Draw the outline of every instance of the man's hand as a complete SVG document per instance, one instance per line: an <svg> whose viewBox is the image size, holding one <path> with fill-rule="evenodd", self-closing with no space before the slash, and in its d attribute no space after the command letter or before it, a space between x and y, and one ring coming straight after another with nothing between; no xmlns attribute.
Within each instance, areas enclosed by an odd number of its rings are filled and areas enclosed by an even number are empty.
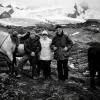
<svg viewBox="0 0 100 100"><path fill-rule="evenodd" d="M35 56L35 52L31 52L31 56Z"/></svg>
<svg viewBox="0 0 100 100"><path fill-rule="evenodd" d="M54 51L57 50L57 47L53 47Z"/></svg>
<svg viewBox="0 0 100 100"><path fill-rule="evenodd" d="M67 51L68 49L68 47L65 47L64 50Z"/></svg>

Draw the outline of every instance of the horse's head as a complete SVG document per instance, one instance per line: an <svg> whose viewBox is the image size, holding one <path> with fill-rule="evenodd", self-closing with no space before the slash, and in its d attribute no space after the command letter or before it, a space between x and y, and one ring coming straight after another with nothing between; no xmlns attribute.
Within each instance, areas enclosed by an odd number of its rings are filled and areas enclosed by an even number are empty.
<svg viewBox="0 0 100 100"><path fill-rule="evenodd" d="M13 43L17 45L19 44L18 33L19 32L14 31L10 36Z"/></svg>

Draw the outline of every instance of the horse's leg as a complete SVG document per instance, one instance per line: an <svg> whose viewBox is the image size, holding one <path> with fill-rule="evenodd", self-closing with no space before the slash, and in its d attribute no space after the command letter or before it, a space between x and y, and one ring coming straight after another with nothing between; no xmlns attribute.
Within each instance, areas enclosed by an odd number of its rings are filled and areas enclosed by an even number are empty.
<svg viewBox="0 0 100 100"><path fill-rule="evenodd" d="M90 86L92 89L96 89L95 82L95 78L94 80L96 72L96 70L92 67L96 67L93 65L89 66L90 68Z"/></svg>
<svg viewBox="0 0 100 100"><path fill-rule="evenodd" d="M29 61L29 57L30 56L26 55L24 56L23 56L22 60L21 58L18 64L18 71L21 72L23 71L23 64L24 66L27 61L28 59Z"/></svg>
<svg viewBox="0 0 100 100"><path fill-rule="evenodd" d="M98 71L98 84L100 87L100 68Z"/></svg>
<svg viewBox="0 0 100 100"><path fill-rule="evenodd" d="M12 67L12 75L15 71L15 75L17 75L17 68L16 70L17 62L16 57L17 49L17 45L13 54L13 58Z"/></svg>
<svg viewBox="0 0 100 100"><path fill-rule="evenodd" d="M12 69L12 63L11 62L7 62L7 63L9 70L9 75L11 75Z"/></svg>
<svg viewBox="0 0 100 100"><path fill-rule="evenodd" d="M11 68L11 73L13 76L14 72L16 76L17 74L17 69L16 68L17 64L16 60L16 56L13 57L12 68L11 66L12 70Z"/></svg>

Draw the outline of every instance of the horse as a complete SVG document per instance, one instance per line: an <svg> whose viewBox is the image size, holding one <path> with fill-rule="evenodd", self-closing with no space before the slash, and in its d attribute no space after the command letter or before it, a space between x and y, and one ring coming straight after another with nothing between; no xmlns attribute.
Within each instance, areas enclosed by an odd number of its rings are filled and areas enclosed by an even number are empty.
<svg viewBox="0 0 100 100"><path fill-rule="evenodd" d="M9 67L9 70L11 73L12 69L13 55L14 52L17 44L18 43L18 39L17 35L12 33L13 34L9 34L9 32L5 32L3 31L4 30L0 31L0 62L2 66L4 64L1 62L5 62L7 64L5 65Z"/></svg>
<svg viewBox="0 0 100 100"><path fill-rule="evenodd" d="M89 46L91 46L88 50L88 65L90 73L90 87L94 89L96 89L95 82L95 76L97 71L98 73L98 81L100 85L100 43L96 42L98 43L93 43Z"/></svg>

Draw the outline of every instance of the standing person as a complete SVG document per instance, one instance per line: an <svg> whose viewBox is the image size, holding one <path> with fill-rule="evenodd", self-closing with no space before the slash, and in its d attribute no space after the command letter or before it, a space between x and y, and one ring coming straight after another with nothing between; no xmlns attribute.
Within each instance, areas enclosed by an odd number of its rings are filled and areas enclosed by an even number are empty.
<svg viewBox="0 0 100 100"><path fill-rule="evenodd" d="M57 61L57 67L58 75L58 79L64 81L67 79L68 79L68 64L67 66L68 62L69 52L73 43L72 42L67 35L65 35L63 31L59 25L56 29L57 29L55 37L53 38L51 46L52 50L54 50L54 57Z"/></svg>
<svg viewBox="0 0 100 100"><path fill-rule="evenodd" d="M37 58L39 51L40 53L41 47L39 40L39 37L35 35L37 33L30 33L30 37L24 42L24 48L26 55L24 56L23 57L18 66L19 68L23 68L23 66L27 61L28 59L30 62L31 67L32 65L32 78L34 78L35 80L36 76L36 64L37 60L36 62Z"/></svg>
<svg viewBox="0 0 100 100"><path fill-rule="evenodd" d="M48 36L48 33L45 29L42 33L42 37L40 39L41 48L40 55L40 66L43 70L43 75L45 79L47 79L51 77L51 68L50 67L51 61L53 57L50 46L52 41Z"/></svg>

